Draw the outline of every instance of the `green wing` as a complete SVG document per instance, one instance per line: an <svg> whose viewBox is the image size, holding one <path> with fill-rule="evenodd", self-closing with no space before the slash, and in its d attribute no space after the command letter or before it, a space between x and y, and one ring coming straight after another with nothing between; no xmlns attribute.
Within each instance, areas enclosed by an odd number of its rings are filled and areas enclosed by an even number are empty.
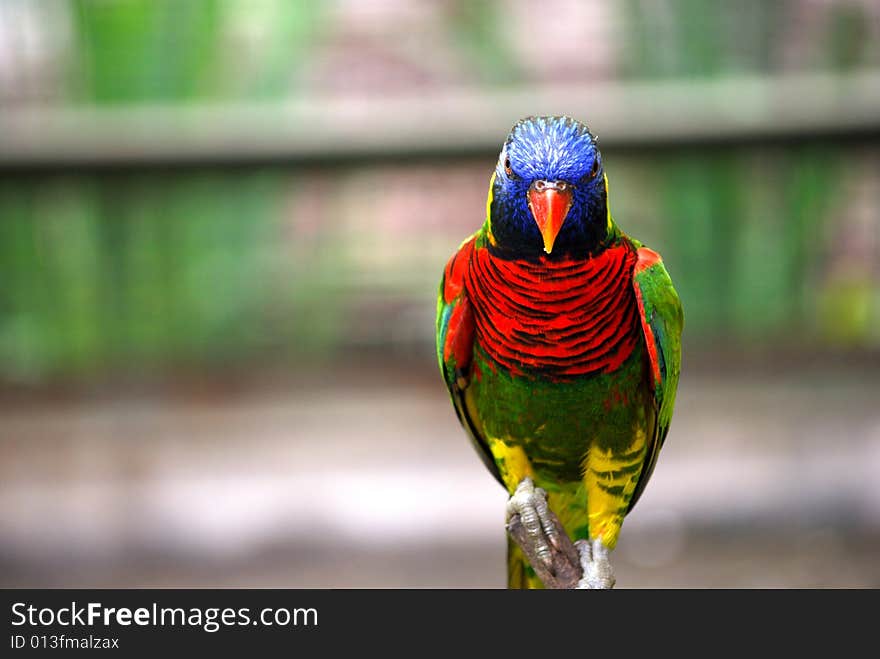
<svg viewBox="0 0 880 659"><path fill-rule="evenodd" d="M482 430L467 401L467 388L470 380L473 351L474 321L472 311L463 285L474 244L473 236L463 244L447 265L439 289L436 322L436 347L439 366L450 394L456 413L482 460L491 473L502 483L501 477Z"/></svg>
<svg viewBox="0 0 880 659"><path fill-rule="evenodd" d="M634 271L634 286L649 358L655 407L655 422L652 435L649 439L644 465L628 509L632 510L648 482L669 429L673 412L681 364L681 335L683 327L683 312L679 298L659 255L648 248L640 247L638 251L639 259Z"/></svg>

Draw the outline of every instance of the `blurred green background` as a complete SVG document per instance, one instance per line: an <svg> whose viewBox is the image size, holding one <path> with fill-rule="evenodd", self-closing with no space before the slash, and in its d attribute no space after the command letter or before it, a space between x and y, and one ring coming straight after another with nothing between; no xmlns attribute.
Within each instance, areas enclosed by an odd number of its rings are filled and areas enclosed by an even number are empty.
<svg viewBox="0 0 880 659"><path fill-rule="evenodd" d="M706 3L689 0L605 2L305 2L276 0L112 1L6 0L0 6L0 578L4 585L503 585L503 497L475 460L446 400L432 354L435 293L440 270L459 242L482 223L489 174L508 128L525 113L567 113L587 122L600 137L610 180L612 213L624 230L662 252L687 314L683 390L666 455L621 541L620 585L880 585L880 491L871 483L880 464L880 109L880 7L866 0Z"/></svg>

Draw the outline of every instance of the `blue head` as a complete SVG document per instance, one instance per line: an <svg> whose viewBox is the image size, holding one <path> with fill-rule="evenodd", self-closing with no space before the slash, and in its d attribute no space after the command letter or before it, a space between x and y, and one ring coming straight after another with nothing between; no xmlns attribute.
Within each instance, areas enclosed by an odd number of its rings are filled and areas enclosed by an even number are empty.
<svg viewBox="0 0 880 659"><path fill-rule="evenodd" d="M492 236L497 251L520 257L537 258L545 254L559 257L597 252L608 234L607 193L601 159L595 138L584 124L562 115L524 118L513 127L503 146L494 176L489 210Z"/></svg>

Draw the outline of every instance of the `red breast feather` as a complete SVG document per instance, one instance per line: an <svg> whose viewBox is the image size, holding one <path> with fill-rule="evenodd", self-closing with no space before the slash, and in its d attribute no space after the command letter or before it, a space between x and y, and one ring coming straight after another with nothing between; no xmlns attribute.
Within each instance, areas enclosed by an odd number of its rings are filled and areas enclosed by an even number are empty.
<svg viewBox="0 0 880 659"><path fill-rule="evenodd" d="M637 254L628 244L620 243L589 259L556 261L544 258L536 262L502 259L491 254L487 248L473 249L465 283L473 308L477 342L493 361L516 374L529 374L556 380L568 380L586 375L612 372L618 369L631 354L639 339L639 321L632 280Z"/></svg>

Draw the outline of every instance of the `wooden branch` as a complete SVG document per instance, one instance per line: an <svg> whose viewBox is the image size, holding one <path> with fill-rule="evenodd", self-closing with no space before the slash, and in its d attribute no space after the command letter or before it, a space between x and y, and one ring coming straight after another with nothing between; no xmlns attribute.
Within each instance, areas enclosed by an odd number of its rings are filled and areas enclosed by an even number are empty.
<svg viewBox="0 0 880 659"><path fill-rule="evenodd" d="M512 515L507 526L507 531L524 553L533 569L547 589L574 589L582 577L583 573L578 550L572 542L554 512L550 510L550 517L557 530L560 540L558 548L551 545L552 562L548 565L538 558L535 547L522 523L519 514Z"/></svg>
<svg viewBox="0 0 880 659"><path fill-rule="evenodd" d="M506 128L525 115L567 113L577 117L588 107L590 126L598 126L603 148L728 142L814 139L818 136L876 135L880 127L880 75L873 70L844 74L837 73L730 76L704 80L678 79L646 82L527 85L500 90L446 90L440 95L419 93L368 96L326 95L293 98L277 103L123 105L108 107L5 107L0 114L0 168L89 165L122 166L176 163L350 162L353 157L365 158L481 154L493 159Z"/></svg>

